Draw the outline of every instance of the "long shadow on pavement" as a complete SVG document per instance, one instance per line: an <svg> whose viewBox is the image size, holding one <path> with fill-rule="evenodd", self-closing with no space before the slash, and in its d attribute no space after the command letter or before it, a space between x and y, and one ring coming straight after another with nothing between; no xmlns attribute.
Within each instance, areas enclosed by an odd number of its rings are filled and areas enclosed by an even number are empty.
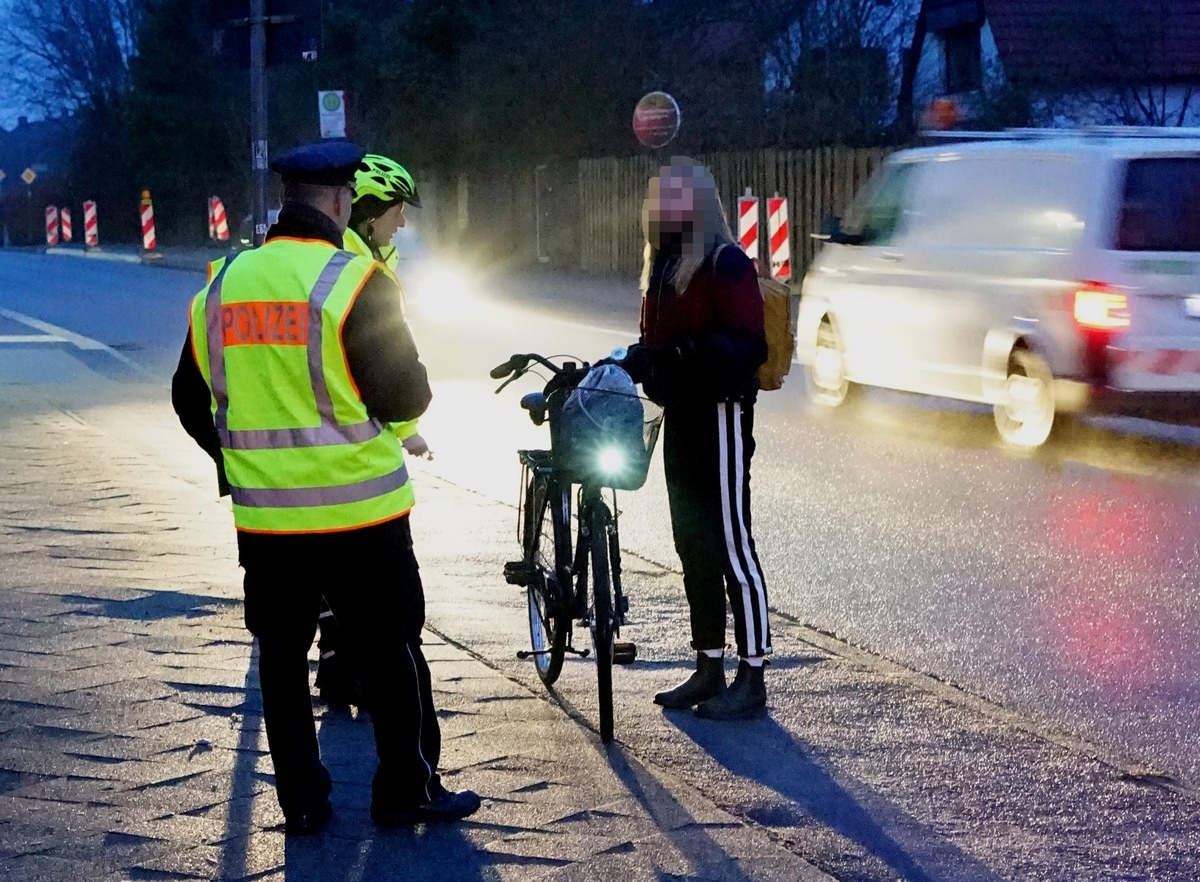
<svg viewBox="0 0 1200 882"><path fill-rule="evenodd" d="M817 822L860 845L866 852L881 861L906 882L935 882L940 879L961 879L976 882L1001 882L1000 878L982 864L912 818L902 816L901 812L871 790L855 794L807 755L806 750L788 731L771 719L737 724L715 724L688 714L669 714L665 717L730 772L769 788ZM765 808L758 820L768 826L787 826L802 819L788 817L790 810ZM906 832L901 842L889 829L919 830L918 836ZM931 867L938 865L953 868L953 875L946 876Z"/></svg>
<svg viewBox="0 0 1200 882"><path fill-rule="evenodd" d="M672 847L703 877L705 871L720 867L719 877L726 882L750 882L750 877L738 868L736 861L706 830L705 825L698 821L654 775L652 771L626 752L618 743L612 743L606 748L598 744L597 749L604 753L613 772L626 787L630 795L643 807Z"/></svg>
<svg viewBox="0 0 1200 882"><path fill-rule="evenodd" d="M424 825L393 830L378 829L369 818L370 783L377 763L372 725L368 715L351 716L347 711L325 711L319 719L318 737L322 758L333 779L334 819L320 835L308 838L288 837L284 845L284 879L288 882L411 882L422 878L442 882L483 882L500 878L485 860L490 858L465 836L462 824Z"/></svg>
<svg viewBox="0 0 1200 882"><path fill-rule="evenodd" d="M182 618L195 618L216 615L218 610L241 605L241 600L169 590L147 590L143 596L130 599L101 598L78 595L62 595L63 603L76 605L75 613L128 621L143 621Z"/></svg>
<svg viewBox="0 0 1200 882"><path fill-rule="evenodd" d="M256 832L252 815L253 799L248 794L253 792L258 756L258 729L244 724L239 733L237 757L231 773L230 802L222 844L220 865L216 879L223 880L244 878L249 872L251 834ZM251 696L258 696L258 643L254 640L246 674L245 687L246 703L250 704Z"/></svg>
<svg viewBox="0 0 1200 882"><path fill-rule="evenodd" d="M436 880L440 882L492 882L501 878L495 869L484 864L474 844L465 837L459 824L425 825L403 830L367 832L363 838L328 836L305 838L289 837L285 844L284 879L288 882L412 882L416 880Z"/></svg>

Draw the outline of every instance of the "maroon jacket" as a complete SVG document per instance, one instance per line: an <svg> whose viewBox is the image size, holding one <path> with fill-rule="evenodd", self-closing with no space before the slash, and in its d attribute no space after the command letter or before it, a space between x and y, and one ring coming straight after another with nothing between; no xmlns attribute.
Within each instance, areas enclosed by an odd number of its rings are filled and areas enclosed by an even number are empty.
<svg viewBox="0 0 1200 882"><path fill-rule="evenodd" d="M661 251L652 270L649 287L642 301L640 344L654 354L639 378L648 396L663 405L685 402L701 403L726 400L753 400L758 390L757 369L767 358L763 305L754 265L737 245L729 245L721 249L715 264L711 257L699 269L685 292L680 296L667 279L679 258Z"/></svg>

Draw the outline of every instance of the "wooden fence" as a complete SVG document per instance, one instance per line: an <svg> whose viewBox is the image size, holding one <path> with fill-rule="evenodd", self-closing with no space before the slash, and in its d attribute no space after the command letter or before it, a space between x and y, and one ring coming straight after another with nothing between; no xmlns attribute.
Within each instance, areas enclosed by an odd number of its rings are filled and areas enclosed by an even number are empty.
<svg viewBox="0 0 1200 882"><path fill-rule="evenodd" d="M888 152L882 149L825 148L793 151L770 150L697 156L697 160L712 170L722 200L736 232L736 200L748 186L760 200L760 261L767 266L766 198L777 193L789 199L794 278L800 277L814 256L817 243L810 237L828 216L842 215L859 189ZM657 169L658 161L648 157L582 160L579 164L577 223L579 234L580 269L596 274L633 276L640 270L643 247L641 213L647 182Z"/></svg>
<svg viewBox="0 0 1200 882"><path fill-rule="evenodd" d="M640 270L643 248L641 210L648 179L658 171L659 161L651 156L550 161L537 166L518 163L500 164L452 178L420 177L425 207L418 217L423 231L435 244L462 255L501 265L544 264L601 275L636 276ZM789 198L793 275L798 280L812 259L818 244L810 237L828 216L842 215L859 189L887 153L885 149L828 148L792 151L766 151L701 155L696 158L713 172L725 209L733 218L737 199L748 186L760 200L760 265L768 266L765 199L777 193Z"/></svg>

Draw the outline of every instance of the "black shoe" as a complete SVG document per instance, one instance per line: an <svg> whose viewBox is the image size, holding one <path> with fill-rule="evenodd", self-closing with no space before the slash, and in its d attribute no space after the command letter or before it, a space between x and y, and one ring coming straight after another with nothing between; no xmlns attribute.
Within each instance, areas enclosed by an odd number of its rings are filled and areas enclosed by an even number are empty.
<svg viewBox="0 0 1200 882"><path fill-rule="evenodd" d="M418 823L435 823L456 821L471 815L481 807L481 797L471 790L453 791L442 789L433 799L420 805L386 809L373 804L371 810L372 820L380 827L395 827L408 826Z"/></svg>
<svg viewBox="0 0 1200 882"><path fill-rule="evenodd" d="M654 695L654 702L668 709L686 709L722 693L726 690L724 670L724 659L720 657L712 658L702 652L697 654L696 671L685 681L673 689Z"/></svg>
<svg viewBox="0 0 1200 882"><path fill-rule="evenodd" d="M762 666L753 666L741 659L734 681L724 692L698 705L695 712L697 716L706 719L731 721L738 720L748 720L766 716L766 693Z"/></svg>
<svg viewBox="0 0 1200 882"><path fill-rule="evenodd" d="M339 710L348 710L351 705L362 708L364 703L363 690L357 680L350 683L340 683L318 686L318 693L322 702L332 709Z"/></svg>
<svg viewBox="0 0 1200 882"><path fill-rule="evenodd" d="M313 809L300 814L287 817L285 821L285 833L289 835L302 836L314 835L322 829L332 816L333 810L331 802L327 799L322 804Z"/></svg>

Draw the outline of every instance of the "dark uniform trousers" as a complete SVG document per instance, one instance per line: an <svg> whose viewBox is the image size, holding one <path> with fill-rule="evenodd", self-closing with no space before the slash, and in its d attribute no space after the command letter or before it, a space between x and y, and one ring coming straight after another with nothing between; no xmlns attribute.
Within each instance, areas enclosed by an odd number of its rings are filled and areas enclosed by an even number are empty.
<svg viewBox="0 0 1200 882"><path fill-rule="evenodd" d="M425 621L424 597L407 515L378 525L340 533L292 535L239 534L239 559L245 571L245 621L258 643L263 712L279 800L285 815L299 814L323 802L330 790L330 778L320 759L310 694L308 655L316 630L322 594L336 617L344 638L339 648L361 680L374 731L379 763L373 783L373 804L388 808L409 808L432 799L442 789L436 772L440 754L440 729L433 702L429 669L422 652L420 635Z"/></svg>
<svg viewBox="0 0 1200 882"><path fill-rule="evenodd" d="M762 656L771 652L765 581L751 532L750 466L755 446L753 436L753 402L673 403L665 409L663 450L665 474L675 546L683 568L685 590L690 609L692 644L697 651L724 648L726 640L726 596L732 612L738 654L742 657Z"/></svg>

